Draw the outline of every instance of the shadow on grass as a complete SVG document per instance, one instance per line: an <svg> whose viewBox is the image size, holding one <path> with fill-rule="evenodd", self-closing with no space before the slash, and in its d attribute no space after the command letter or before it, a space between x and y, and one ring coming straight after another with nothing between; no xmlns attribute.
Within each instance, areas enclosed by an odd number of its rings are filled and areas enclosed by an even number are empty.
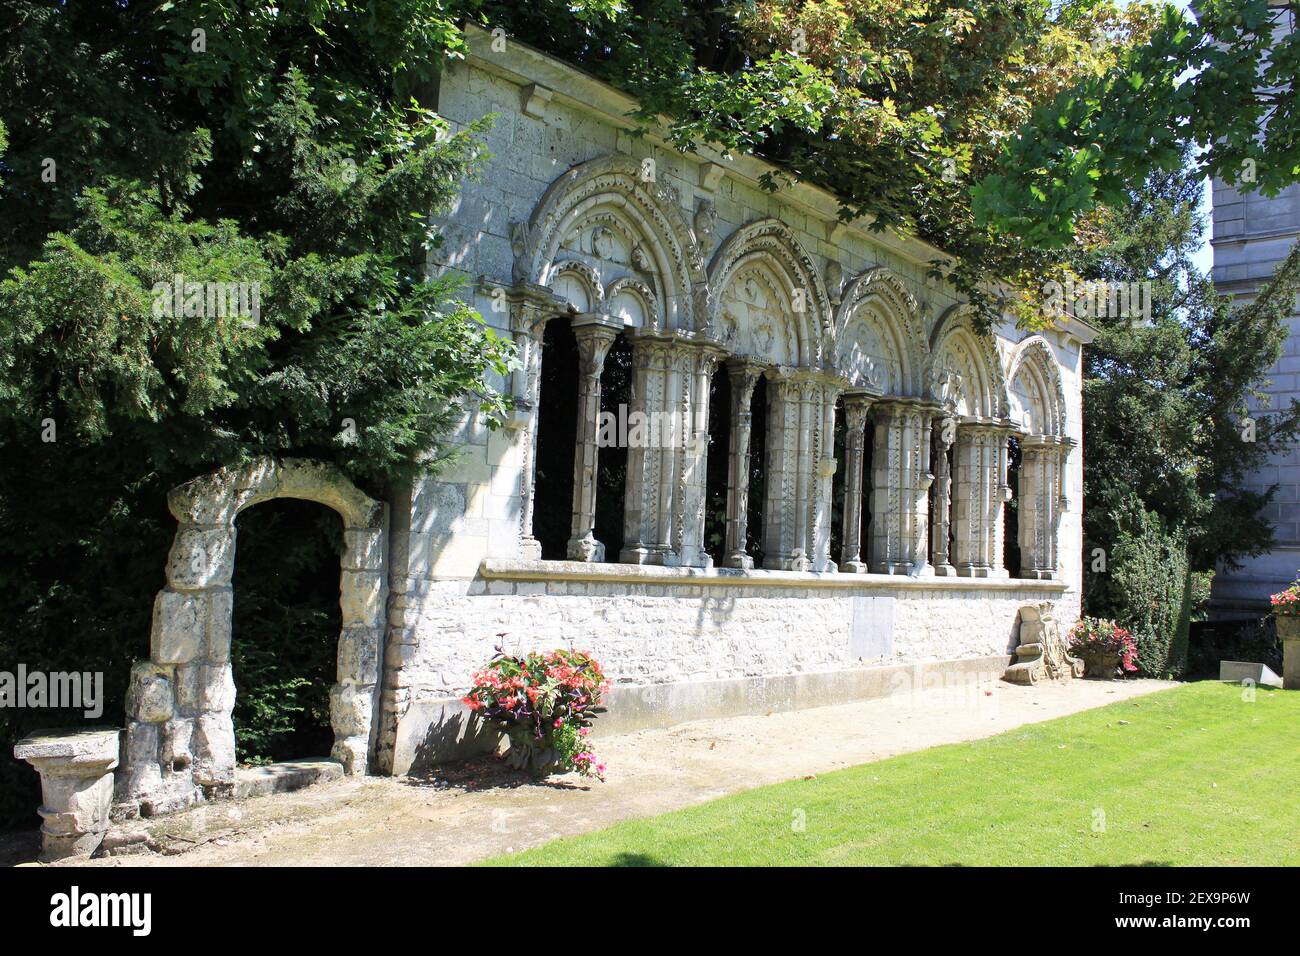
<svg viewBox="0 0 1300 956"><path fill-rule="evenodd" d="M670 866L666 862L644 853L630 852L623 851L619 853L610 866L619 867L630 867L644 868L653 867L660 868Z"/></svg>

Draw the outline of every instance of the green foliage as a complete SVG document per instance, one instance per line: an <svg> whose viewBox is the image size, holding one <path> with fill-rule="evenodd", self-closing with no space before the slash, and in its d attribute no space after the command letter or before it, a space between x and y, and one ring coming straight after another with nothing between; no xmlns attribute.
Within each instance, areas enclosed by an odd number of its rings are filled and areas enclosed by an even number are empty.
<svg viewBox="0 0 1300 956"><path fill-rule="evenodd" d="M1275 25L1296 18L1297 4L1270 0L1206 0L1197 4L1195 18L1169 4L1147 42L1125 50L1112 70L1085 78L1036 108L1032 118L1002 153L997 169L974 188L974 209L978 220L1041 245L1067 242L1079 218L1101 203L1117 207L1153 173L1179 171L1193 148L1198 177L1213 176L1271 196L1300 178L1300 146L1295 81L1300 69L1300 32L1274 36Z"/></svg>
<svg viewBox="0 0 1300 956"><path fill-rule="evenodd" d="M1135 497L1124 504L1118 513L1111 516L1116 534L1108 552L1105 572L1085 574L1085 604L1090 614L1112 618L1132 631L1138 650L1137 664L1145 676L1180 676L1186 667L1190 588L1186 536L1180 531L1170 531L1161 517L1145 509Z"/></svg>
<svg viewBox="0 0 1300 956"><path fill-rule="evenodd" d="M15 0L0 13L0 121L7 136L0 159L0 661L104 671L106 723L119 723L129 662L147 655L150 611L174 526L164 504L168 488L213 468L263 454L321 458L339 465L372 494L436 459L445 429L471 403L492 423L503 409L502 398L482 383L506 373L512 350L456 299L455 283L426 277L427 256L442 241L430 224L481 157L478 126L452 134L429 110L443 58L461 44L452 11L436 0L401 0L362 7L339 0L292 0L272 6L241 0L157 4ZM242 698L244 736L265 749L280 730L299 719L301 678L317 686L322 678L291 654L273 659L245 644L242 664L269 689ZM304 591L273 587L265 575L282 554L240 557L240 575L264 585L259 627L324 634ZM241 282L259 291L258 314L223 315L203 307L170 314L159 288L179 274L189 283ZM0 818L30 821L35 774L0 761ZM27 729L66 714L0 714L0 748ZM285 522L282 537L293 543L311 529L306 520Z"/></svg>

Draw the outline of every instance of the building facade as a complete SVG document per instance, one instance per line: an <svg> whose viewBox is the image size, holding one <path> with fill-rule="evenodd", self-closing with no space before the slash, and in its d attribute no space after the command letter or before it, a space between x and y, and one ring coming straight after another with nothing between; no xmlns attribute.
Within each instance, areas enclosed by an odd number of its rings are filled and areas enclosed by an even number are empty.
<svg viewBox="0 0 1300 956"><path fill-rule="evenodd" d="M310 463L268 462L199 479L174 491L169 504L180 525L155 612L151 658L134 669L117 799L159 813L234 786L233 680L229 663L230 591L237 514L278 495L319 500L343 514L348 547L342 563L338 683L330 694L336 756L350 772L405 773L483 745L459 699L498 646L511 652L573 645L598 657L613 682L604 728L627 728L836 702L954 679L1000 675L1016 642L1020 607L1047 604L1065 631L1080 613L1082 531L1081 360L1090 329L1073 321L1041 335L1020 332L1010 320L981 333L960 296L929 274L943 253L920 242L839 220L836 197L803 183L763 190L771 165L752 157L676 152L659 135L631 136L630 98L551 57L469 27L470 55L451 64L441 81L439 111L456 130L492 113L485 165L447 213L430 270L458 273L483 320L517 345L517 367L494 385L514 397L508 422L495 430L470 406L455 433L452 460L379 503L335 475Z"/></svg>
<svg viewBox="0 0 1300 956"><path fill-rule="evenodd" d="M1300 186L1293 185L1271 199L1249 189L1248 181L1238 185L1215 180L1213 187L1213 278L1218 291L1248 303L1260 292L1300 237ZM1274 527L1275 543L1270 553L1244 560L1240 569L1219 568L1213 583L1213 610L1220 616L1250 616L1269 612L1269 596L1283 589L1300 575L1300 449L1293 447L1282 454L1272 455L1264 466L1250 475L1245 487L1260 494L1277 487L1267 513ZM1292 400L1300 399L1300 301L1296 302L1283 354L1269 374L1263 390L1266 402L1251 401L1251 414L1287 409ZM1280 36L1295 30L1294 13L1279 9L1276 33Z"/></svg>

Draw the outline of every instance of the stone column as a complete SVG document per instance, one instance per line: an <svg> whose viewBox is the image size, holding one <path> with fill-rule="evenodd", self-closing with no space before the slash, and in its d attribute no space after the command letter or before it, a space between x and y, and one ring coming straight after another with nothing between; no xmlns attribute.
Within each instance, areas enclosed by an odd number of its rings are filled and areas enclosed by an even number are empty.
<svg viewBox="0 0 1300 956"><path fill-rule="evenodd" d="M1043 436L1027 436L1021 439L1021 462L1018 491L1019 515L1018 541L1021 549L1021 577L1035 579L1054 579L1057 574L1057 532L1062 512L1062 472L1069 447L1057 439Z"/></svg>
<svg viewBox="0 0 1300 956"><path fill-rule="evenodd" d="M101 844L109 826L114 787L112 772L119 760L120 732L115 730L67 730L38 732L19 741L14 748L14 758L29 762L41 775L42 803L39 812L43 820L41 862L47 863L66 858L88 858Z"/></svg>
<svg viewBox="0 0 1300 956"><path fill-rule="evenodd" d="M896 574L922 574L928 572L928 493L930 481L930 422L933 412L929 406L906 400L887 400L875 405L875 444L873 452L873 521L871 531L871 569L877 573Z"/></svg>
<svg viewBox="0 0 1300 956"><path fill-rule="evenodd" d="M818 414L813 456L816 466L811 527L811 554L812 570L822 572L839 570L830 555L830 544L833 509L833 477L839 465L835 457L834 439L837 401L841 388L839 381L827 380L822 382L816 392L819 404L814 407Z"/></svg>
<svg viewBox="0 0 1300 956"><path fill-rule="evenodd" d="M931 560L936 576L954 576L957 569L950 563L949 542L951 526L951 500L952 482L948 453L956 439L956 421L950 416L944 415L935 419L932 431L932 471L934 478L933 512L930 517L931 525Z"/></svg>
<svg viewBox="0 0 1300 956"><path fill-rule="evenodd" d="M600 378L605 357L617 334L617 329L596 321L580 324L575 319L574 328L579 356L578 411L571 535L567 548L567 557L571 560L590 562L604 561L604 545L594 538L594 526L598 451L596 438L600 407Z"/></svg>
<svg viewBox="0 0 1300 956"><path fill-rule="evenodd" d="M955 552L953 559L958 575L976 577L1007 577L1003 561L1003 536L1004 506L1008 497L1007 472L1009 427L999 424L971 423L958 426L955 457L954 496Z"/></svg>
<svg viewBox="0 0 1300 956"><path fill-rule="evenodd" d="M510 320L520 366L512 374L512 394L515 404L515 421L511 424L520 431L521 448L520 499L520 554L523 559L541 560L541 547L533 532L536 453L541 374L543 334L548 313L540 304L539 293L531 292L513 297L510 302Z"/></svg>
<svg viewBox="0 0 1300 956"><path fill-rule="evenodd" d="M639 443L628 447L627 482L625 491L624 546L619 557L620 563L665 564L673 561L662 530L671 524L671 515L663 513L664 485L672 483L673 456L656 444ZM638 329L632 336L633 370L630 401L633 410L643 413L649 421L658 421L672 405L671 340L662 334Z"/></svg>
<svg viewBox="0 0 1300 956"><path fill-rule="evenodd" d="M778 570L807 570L809 564L805 537L810 504L807 493L810 482L807 467L800 459L801 428L810 421L803 395L804 383L792 369L784 369L770 375L768 386L769 405L768 416L766 495L764 511L764 568Z"/></svg>
<svg viewBox="0 0 1300 956"><path fill-rule="evenodd" d="M687 423L683 442L678 450L682 490L676 523L680 538L677 548L680 566L711 568L714 561L704 548L704 532L705 516L711 380L715 366L725 352L709 344L682 341L679 345L684 354L684 416Z"/></svg>
<svg viewBox="0 0 1300 956"><path fill-rule="evenodd" d="M754 560L746 551L753 393L763 369L759 365L741 361L731 361L727 366L731 389L732 402L728 474L727 520L726 527L725 566L733 568L752 569Z"/></svg>
<svg viewBox="0 0 1300 956"><path fill-rule="evenodd" d="M861 533L865 443L866 439L865 428L872 398L864 395L852 395L845 398L846 429L845 436L846 473L845 478L845 498L843 512L843 528L840 570L852 573L865 573L869 566L861 560Z"/></svg>
<svg viewBox="0 0 1300 956"><path fill-rule="evenodd" d="M989 509L985 527L988 539L987 550L991 557L990 562L992 570L990 576L996 578L1006 578L1010 576L1005 564L1005 535L1006 507L1012 497L1009 482L1009 439L1014 429L1004 426L994 426L989 437L992 472L989 476Z"/></svg>

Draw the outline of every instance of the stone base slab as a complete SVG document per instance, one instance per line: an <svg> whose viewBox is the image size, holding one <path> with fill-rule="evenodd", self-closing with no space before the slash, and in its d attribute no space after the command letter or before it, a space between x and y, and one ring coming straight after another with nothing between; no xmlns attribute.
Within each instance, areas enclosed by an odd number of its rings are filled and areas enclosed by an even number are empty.
<svg viewBox="0 0 1300 956"><path fill-rule="evenodd" d="M342 764L326 758L313 758L295 761L275 763L266 766L247 768L242 767L236 769L235 798L241 799L297 790L319 783L340 780L345 776Z"/></svg>

